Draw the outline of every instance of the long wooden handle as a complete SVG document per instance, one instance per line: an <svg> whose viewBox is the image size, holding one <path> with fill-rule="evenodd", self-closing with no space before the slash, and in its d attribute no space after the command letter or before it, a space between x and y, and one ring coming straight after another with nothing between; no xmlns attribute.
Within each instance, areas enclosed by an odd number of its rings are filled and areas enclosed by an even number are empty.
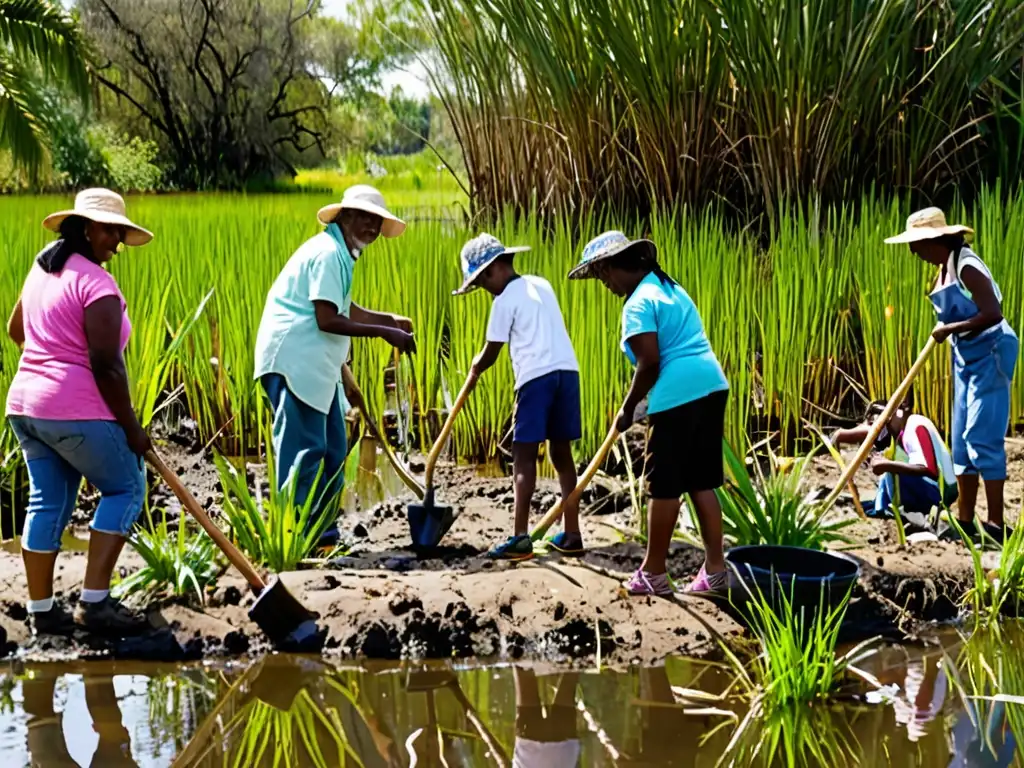
<svg viewBox="0 0 1024 768"><path fill-rule="evenodd" d="M434 469L441 452L453 426L455 418L464 405L477 381L474 377L468 376L452 407L437 439L432 447L427 459L425 471L424 485L428 489L432 487Z"/></svg>
<svg viewBox="0 0 1024 768"><path fill-rule="evenodd" d="M375 419L370 411L350 369L345 365L342 369L343 382L351 394L351 398L362 413L367 429L371 436L378 441L397 474L406 486L415 493L420 499L424 498L425 490L398 459L387 442L381 435Z"/></svg>
<svg viewBox="0 0 1024 768"><path fill-rule="evenodd" d="M915 362L888 402L885 408L876 420L853 460L847 466L840 480L825 501L822 509L827 510L834 504L843 490L852 479L873 448L875 442L882 429L905 398L913 381L923 367L936 345L935 339L930 337L918 356Z"/></svg>
<svg viewBox="0 0 1024 768"><path fill-rule="evenodd" d="M577 502L584 491L591 481L619 436L618 430L613 426L609 431L604 441L578 481L576 486L569 496L567 500L573 503ZM541 538L546 532L561 516L563 500L559 499L538 523L531 532L531 538L535 541Z"/></svg>
<svg viewBox="0 0 1024 768"><path fill-rule="evenodd" d="M262 591L267 584L254 567L243 554L212 521L202 507L190 492L154 451L150 450L146 454L146 458L161 476L182 504L221 550L232 564L255 590Z"/></svg>

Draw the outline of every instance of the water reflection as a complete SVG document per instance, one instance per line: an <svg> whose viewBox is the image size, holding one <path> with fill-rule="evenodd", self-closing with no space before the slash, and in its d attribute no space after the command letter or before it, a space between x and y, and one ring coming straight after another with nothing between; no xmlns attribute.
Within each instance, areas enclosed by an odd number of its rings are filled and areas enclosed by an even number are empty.
<svg viewBox="0 0 1024 768"><path fill-rule="evenodd" d="M980 698L996 691L1024 695L1024 645L1002 638L997 642L953 642L917 653L893 647L877 656L870 671L886 686L879 701L799 708L783 717L758 721L744 750L729 749L736 726L748 713L694 704L688 691L726 692L732 678L722 667L683 659L670 659L661 667L619 671L573 670L533 664L465 668L407 663L343 665L312 658L272 656L249 665L169 667L98 663L9 669L0 681L0 764L7 766L341 766L513 766L517 768L568 768L572 766L668 766L765 765L770 743L782 744L772 765L971 767L1020 765L1014 736L1024 717L1022 704Z"/></svg>

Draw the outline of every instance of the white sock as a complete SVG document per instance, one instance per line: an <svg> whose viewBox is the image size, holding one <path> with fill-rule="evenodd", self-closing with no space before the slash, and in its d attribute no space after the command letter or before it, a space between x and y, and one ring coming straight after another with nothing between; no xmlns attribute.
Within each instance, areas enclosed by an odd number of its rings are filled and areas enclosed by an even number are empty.
<svg viewBox="0 0 1024 768"><path fill-rule="evenodd" d="M109 594L110 590L108 589L97 590L82 588L80 596L80 602L87 603L98 603L104 600Z"/></svg>
<svg viewBox="0 0 1024 768"><path fill-rule="evenodd" d="M31 600L27 601L27 610L30 614L47 612L47 611L51 610L54 604L54 597L52 596L39 600Z"/></svg>

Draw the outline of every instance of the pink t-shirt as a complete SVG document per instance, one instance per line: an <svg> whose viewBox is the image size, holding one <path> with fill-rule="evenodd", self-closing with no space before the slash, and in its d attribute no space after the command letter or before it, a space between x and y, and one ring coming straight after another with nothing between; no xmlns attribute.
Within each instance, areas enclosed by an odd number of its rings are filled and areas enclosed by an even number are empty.
<svg viewBox="0 0 1024 768"><path fill-rule="evenodd" d="M84 323L86 307L105 296L118 296L122 306L121 351L126 347L131 331L124 299L112 275L83 256L74 253L60 273L50 274L34 263L23 287L21 297L25 341L17 372L9 389L6 408L6 414L53 420L114 420L114 416L100 394L92 372Z"/></svg>

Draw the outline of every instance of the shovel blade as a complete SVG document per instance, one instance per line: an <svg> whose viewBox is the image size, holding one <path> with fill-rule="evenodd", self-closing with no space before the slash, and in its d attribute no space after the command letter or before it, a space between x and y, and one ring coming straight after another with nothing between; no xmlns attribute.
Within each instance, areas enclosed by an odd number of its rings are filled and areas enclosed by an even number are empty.
<svg viewBox="0 0 1024 768"><path fill-rule="evenodd" d="M451 527L455 518L452 507L448 506L431 504L409 504L407 516L413 545L418 548L427 549L436 547Z"/></svg>

